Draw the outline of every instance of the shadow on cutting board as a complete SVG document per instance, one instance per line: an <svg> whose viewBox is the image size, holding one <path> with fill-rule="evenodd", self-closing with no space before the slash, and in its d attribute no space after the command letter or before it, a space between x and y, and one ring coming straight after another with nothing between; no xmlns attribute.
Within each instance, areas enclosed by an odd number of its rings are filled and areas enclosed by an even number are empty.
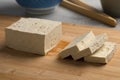
<svg viewBox="0 0 120 80"><path fill-rule="evenodd" d="M29 53L25 52L12 49L5 46L5 47L2 48L0 52L0 56L3 52L4 55L9 56L15 57L18 58L31 58L40 57L44 57L37 54Z"/></svg>
<svg viewBox="0 0 120 80"><path fill-rule="evenodd" d="M89 66L101 67L105 65L101 64L89 63L83 61L83 59L77 60L79 61L75 61L70 57L69 57L65 59L61 59L58 55L60 50L62 50L68 43L64 41L62 41L54 48L45 56L41 56L36 54L30 53L19 51L6 47L4 43L4 46L3 44L0 50L0 59L4 61L7 59L7 60L16 61L19 63L29 64L27 63L30 62L31 64L35 62L37 63L38 62L44 62L51 65L56 65L63 66L61 65L66 66L64 65L68 66L72 66L78 68L91 67ZM25 62L22 62L23 61Z"/></svg>
<svg viewBox="0 0 120 80"><path fill-rule="evenodd" d="M83 58L76 61L75 62L71 56L68 57L64 59L61 59L59 56L57 60L62 64L66 64L71 66L82 67L88 67L90 66L101 67L106 65L104 64L95 63L85 62Z"/></svg>

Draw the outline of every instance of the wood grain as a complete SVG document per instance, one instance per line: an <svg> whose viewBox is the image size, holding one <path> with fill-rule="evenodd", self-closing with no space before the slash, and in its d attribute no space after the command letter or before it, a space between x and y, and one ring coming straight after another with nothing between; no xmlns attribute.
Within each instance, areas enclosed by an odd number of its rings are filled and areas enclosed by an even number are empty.
<svg viewBox="0 0 120 80"><path fill-rule="evenodd" d="M0 16L0 58L0 80L120 80L120 44L120 36L119 38L120 31L108 28L99 28L91 26L80 25L74 24L63 23L63 34L61 42L52 50L46 56L42 56L36 55L29 53L18 51L8 48L5 45L5 35L4 28L8 26L14 22L19 19L19 17L7 16ZM60 50L61 50L72 40L77 36L85 32L89 31L92 30L97 34L105 32L109 35L109 40L117 43L117 49L113 58L109 63L105 65L99 64L88 63L84 62L81 60L77 61L73 61L71 58L63 60L59 58L57 54L58 54Z"/></svg>
<svg viewBox="0 0 120 80"><path fill-rule="evenodd" d="M72 10L79 13L89 17L96 20L100 21L111 26L116 26L117 22L115 19L108 15L100 11L99 11L96 9L92 7L87 5L87 4L84 3L79 0L63 0L61 4L62 6Z"/></svg>

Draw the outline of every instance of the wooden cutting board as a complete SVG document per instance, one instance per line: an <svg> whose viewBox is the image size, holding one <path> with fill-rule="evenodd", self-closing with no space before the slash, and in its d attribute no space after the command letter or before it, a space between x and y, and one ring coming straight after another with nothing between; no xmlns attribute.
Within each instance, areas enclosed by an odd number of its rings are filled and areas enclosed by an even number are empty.
<svg viewBox="0 0 120 80"><path fill-rule="evenodd" d="M63 23L63 36L61 42L52 50L45 56L41 56L14 50L6 47L5 44L5 35L4 28L8 26L14 22L19 19L19 17L7 16L0 16L0 80L120 80L120 44L119 46L120 40L120 31L118 30L111 29L107 28L100 28L82 25L78 25L74 24ZM58 52L66 46L69 42L82 33L90 31L90 30L94 31L95 34L97 34L105 32L107 33L109 37L109 41L112 41L117 43L117 49L113 58L107 65L99 64L83 62L83 60L75 61L74 61L71 59L67 59L63 60L58 57Z"/></svg>

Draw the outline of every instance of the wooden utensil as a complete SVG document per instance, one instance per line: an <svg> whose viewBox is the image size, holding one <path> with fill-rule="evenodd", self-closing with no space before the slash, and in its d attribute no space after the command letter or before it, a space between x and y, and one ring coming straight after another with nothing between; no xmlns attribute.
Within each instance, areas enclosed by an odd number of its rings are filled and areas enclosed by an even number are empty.
<svg viewBox="0 0 120 80"><path fill-rule="evenodd" d="M109 16L106 14L102 12L101 12L94 8L84 3L79 0L63 0L63 2L61 4L62 6L77 12L87 16L91 18L95 19L102 22L111 26L116 26L117 22L115 19L110 16Z"/></svg>
<svg viewBox="0 0 120 80"><path fill-rule="evenodd" d="M99 12L101 12L95 8L90 6L83 2L79 0L67 0L73 3L86 8L90 10L94 10L93 11L95 10Z"/></svg>

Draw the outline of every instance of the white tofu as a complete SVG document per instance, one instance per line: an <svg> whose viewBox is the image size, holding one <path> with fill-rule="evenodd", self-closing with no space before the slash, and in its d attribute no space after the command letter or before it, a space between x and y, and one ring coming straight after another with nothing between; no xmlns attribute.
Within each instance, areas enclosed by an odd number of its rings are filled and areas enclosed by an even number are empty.
<svg viewBox="0 0 120 80"><path fill-rule="evenodd" d="M87 44L91 43L92 44L88 45L88 48L87 46L84 50L77 52L79 53L73 53L72 56L74 60L77 60L81 58L92 54L96 51L101 47L102 47L102 46L104 43L108 38L106 33L102 34L101 34L97 36L96 35L96 40L95 38L93 42L90 41L90 43L88 40ZM81 45L81 44L80 43L80 45Z"/></svg>
<svg viewBox="0 0 120 80"><path fill-rule="evenodd" d="M27 52L34 53L42 55L44 55L50 50L57 45L57 44L60 40L62 35L62 27L61 22L47 20L34 18L21 18L20 20L10 26L6 28L6 45L11 48L18 50Z"/></svg>
<svg viewBox="0 0 120 80"><path fill-rule="evenodd" d="M103 46L102 45L102 49L101 47L98 51L93 54L89 56L84 57L84 60L88 62L102 63L107 63L112 59L116 45L115 43L109 42L105 42Z"/></svg>
<svg viewBox="0 0 120 80"><path fill-rule="evenodd" d="M62 50L59 55L60 55L61 58L65 58L75 53L77 53L85 49L90 45L91 45L91 42L92 44L95 40L96 39L95 36L91 30L90 32L86 33L82 35L81 35L75 39Z"/></svg>

